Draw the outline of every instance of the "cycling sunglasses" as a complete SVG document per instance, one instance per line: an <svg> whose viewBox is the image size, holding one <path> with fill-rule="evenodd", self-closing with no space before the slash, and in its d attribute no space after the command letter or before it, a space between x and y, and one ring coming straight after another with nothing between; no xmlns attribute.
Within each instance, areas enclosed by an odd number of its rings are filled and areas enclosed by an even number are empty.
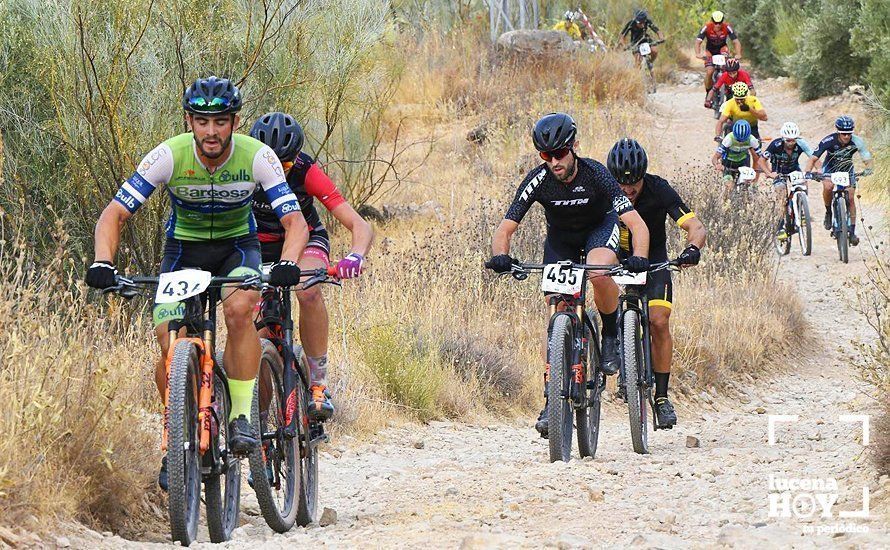
<svg viewBox="0 0 890 550"><path fill-rule="evenodd" d="M227 98L215 97L209 101L202 97L191 97L188 102L189 106L197 111L204 113L213 113L224 112L230 108L230 102Z"/></svg>
<svg viewBox="0 0 890 550"><path fill-rule="evenodd" d="M540 156L544 161L549 162L556 160L560 160L572 151L572 147L566 147L547 152L540 152Z"/></svg>

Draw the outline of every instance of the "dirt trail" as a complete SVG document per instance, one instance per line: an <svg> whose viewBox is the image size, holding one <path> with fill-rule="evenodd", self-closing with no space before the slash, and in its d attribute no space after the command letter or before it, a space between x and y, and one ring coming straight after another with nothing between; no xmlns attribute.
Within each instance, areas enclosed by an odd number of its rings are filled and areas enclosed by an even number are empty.
<svg viewBox="0 0 890 550"><path fill-rule="evenodd" d="M288 535L275 535L266 527L245 485L244 523L227 547L280 548L322 543L337 547L424 547L465 548L555 546L561 548L639 545L666 548L730 546L751 547L834 545L874 547L890 545L885 516L873 509L870 519L839 520L839 510L859 510L865 485L875 501L875 493L890 491L879 486L863 452L860 425L839 422L839 415L872 413L874 406L850 364L850 337L872 338L853 307L853 291L844 283L863 271L864 246L853 249L849 266L839 264L832 241L820 228L815 234L813 257L803 258L797 248L778 265L778 277L793 282L806 305L806 313L822 346L809 360L751 390L746 403L718 399L680 410L680 424L672 431L661 431L650 436L651 454L643 456L632 453L625 408L607 406L597 459L549 464L546 441L536 437L529 418L510 424L478 425L434 421L428 426L409 425L385 429L371 442L338 441L324 453L321 463L322 505L337 510L340 521L329 527L296 528ZM702 106L701 86L672 87L655 95L649 107L660 112L656 131L664 133L662 150L649 151L664 172L681 162L705 163L712 150L711 120ZM833 518L769 518L769 475L785 478L834 478L839 492ZM813 107L802 107L784 83L763 83L761 93L772 120L765 126L773 135L785 119L795 119L814 142L828 130L825 117L817 118ZM767 444L767 419L769 414L800 415L798 424L779 424L777 445ZM824 529L844 523L867 533L805 534L805 529ZM98 540L87 537L82 541L114 547L133 544L116 537ZM817 192L810 195L816 219L823 213ZM687 448L687 435L700 439L700 448ZM866 216L877 216L875 209L866 209Z"/></svg>

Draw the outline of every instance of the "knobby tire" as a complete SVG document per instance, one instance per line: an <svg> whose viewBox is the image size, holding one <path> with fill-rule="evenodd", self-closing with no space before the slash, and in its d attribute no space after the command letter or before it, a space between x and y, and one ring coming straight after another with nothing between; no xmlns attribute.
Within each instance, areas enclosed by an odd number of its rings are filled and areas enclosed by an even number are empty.
<svg viewBox="0 0 890 550"><path fill-rule="evenodd" d="M642 387L643 360L641 339L642 333L639 315L637 311L629 309L624 312L621 345L621 351L624 363L625 381L632 443L635 452L642 454L648 454L648 422L647 411L648 397Z"/></svg>
<svg viewBox="0 0 890 550"><path fill-rule="evenodd" d="M569 314L557 314L553 321L552 329L548 347L548 361L551 366L547 388L548 428L548 438L551 462L562 461L568 462L571 458L573 421L571 401L566 398L569 394L572 372L571 368L572 354L572 324Z"/></svg>
<svg viewBox="0 0 890 550"><path fill-rule="evenodd" d="M599 347L600 337L597 322L592 315L593 311L588 311L588 316L593 326L592 334L585 328L588 340L588 358L586 372L586 382L594 387L585 389L587 406L576 410L576 422L580 457L594 457L597 449L601 414L601 399L604 382L604 375L600 369L600 351Z"/></svg>
<svg viewBox="0 0 890 550"><path fill-rule="evenodd" d="M198 350L193 343L183 340L175 343L174 354L170 369L168 414L168 443L167 450L168 472L168 507L172 539L187 547L192 543L197 535L200 507L200 496L201 482L198 421L197 385L200 375Z"/></svg>
<svg viewBox="0 0 890 550"><path fill-rule="evenodd" d="M213 421L219 426L218 437L212 440L219 450L217 454L222 457L227 466L222 475L212 475L204 478L207 523L211 542L218 543L230 540L233 530L238 526L240 505L241 465L228 448L228 421L231 405L226 380L214 374L214 413L216 417ZM212 452L208 451L205 455L205 459L212 457Z"/></svg>

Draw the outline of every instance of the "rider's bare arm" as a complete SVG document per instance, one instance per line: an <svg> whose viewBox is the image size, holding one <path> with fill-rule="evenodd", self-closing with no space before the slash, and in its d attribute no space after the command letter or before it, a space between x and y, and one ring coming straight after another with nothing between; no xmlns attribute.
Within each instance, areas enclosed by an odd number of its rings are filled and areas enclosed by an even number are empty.
<svg viewBox="0 0 890 550"><path fill-rule="evenodd" d="M645 222L636 210L632 210L620 215L620 219L630 231L632 237L633 247L633 255L647 258L649 250L649 232Z"/></svg>
<svg viewBox="0 0 890 550"><path fill-rule="evenodd" d="M356 253L362 256L366 256L371 246L374 236L374 231L370 224L366 221L347 203L342 203L331 210L331 214L345 227L350 231L352 236L351 251Z"/></svg>
<svg viewBox="0 0 890 550"><path fill-rule="evenodd" d="M697 38L696 42L695 43L695 57L698 58L702 58L701 47L701 45L703 41L701 38Z"/></svg>
<svg viewBox="0 0 890 550"><path fill-rule="evenodd" d="M517 222L507 219L503 219L499 225L494 234L492 245L492 255L495 256L505 254L509 254L510 248L510 244L512 237L519 225Z"/></svg>
<svg viewBox="0 0 890 550"><path fill-rule="evenodd" d="M735 53L735 57L738 59L742 59L743 56L742 51L742 47L740 41L736 38L737 39L733 39L733 48Z"/></svg>
<svg viewBox="0 0 890 550"><path fill-rule="evenodd" d="M680 226L686 233L687 237L687 244L692 244L700 249L704 247L706 242L706 230L704 226L697 217L693 216L684 221Z"/></svg>
<svg viewBox="0 0 890 550"><path fill-rule="evenodd" d="M723 126L729 121L729 117L723 114L718 120L716 124L715 129L714 136L722 136Z"/></svg>
<svg viewBox="0 0 890 550"><path fill-rule="evenodd" d="M721 163L722 156L720 152L715 152L712 156L711 162L714 167L718 170L722 170L722 161Z"/></svg>
<svg viewBox="0 0 890 550"><path fill-rule="evenodd" d="M768 120L768 117L766 112L765 109L756 109L752 108L751 111L758 119L764 121Z"/></svg>
<svg viewBox="0 0 890 550"><path fill-rule="evenodd" d="M116 201L112 200L101 213L95 228L94 260L113 263L119 246L121 230L125 223L132 215L123 205Z"/></svg>
<svg viewBox="0 0 890 550"><path fill-rule="evenodd" d="M298 211L289 213L282 217L280 221L285 230L285 234L281 257L281 261L289 261L298 262L308 241L309 235L308 226L302 213Z"/></svg>

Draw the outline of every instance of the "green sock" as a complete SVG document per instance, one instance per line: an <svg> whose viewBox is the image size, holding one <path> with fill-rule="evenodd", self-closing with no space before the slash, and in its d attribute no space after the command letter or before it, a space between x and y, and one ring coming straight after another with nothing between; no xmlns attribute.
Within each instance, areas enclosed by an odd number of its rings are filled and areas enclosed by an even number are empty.
<svg viewBox="0 0 890 550"><path fill-rule="evenodd" d="M251 421L251 409L255 383L255 379L247 380L239 380L228 378L228 384L231 400L231 409L229 417L230 422L243 414L247 420Z"/></svg>

